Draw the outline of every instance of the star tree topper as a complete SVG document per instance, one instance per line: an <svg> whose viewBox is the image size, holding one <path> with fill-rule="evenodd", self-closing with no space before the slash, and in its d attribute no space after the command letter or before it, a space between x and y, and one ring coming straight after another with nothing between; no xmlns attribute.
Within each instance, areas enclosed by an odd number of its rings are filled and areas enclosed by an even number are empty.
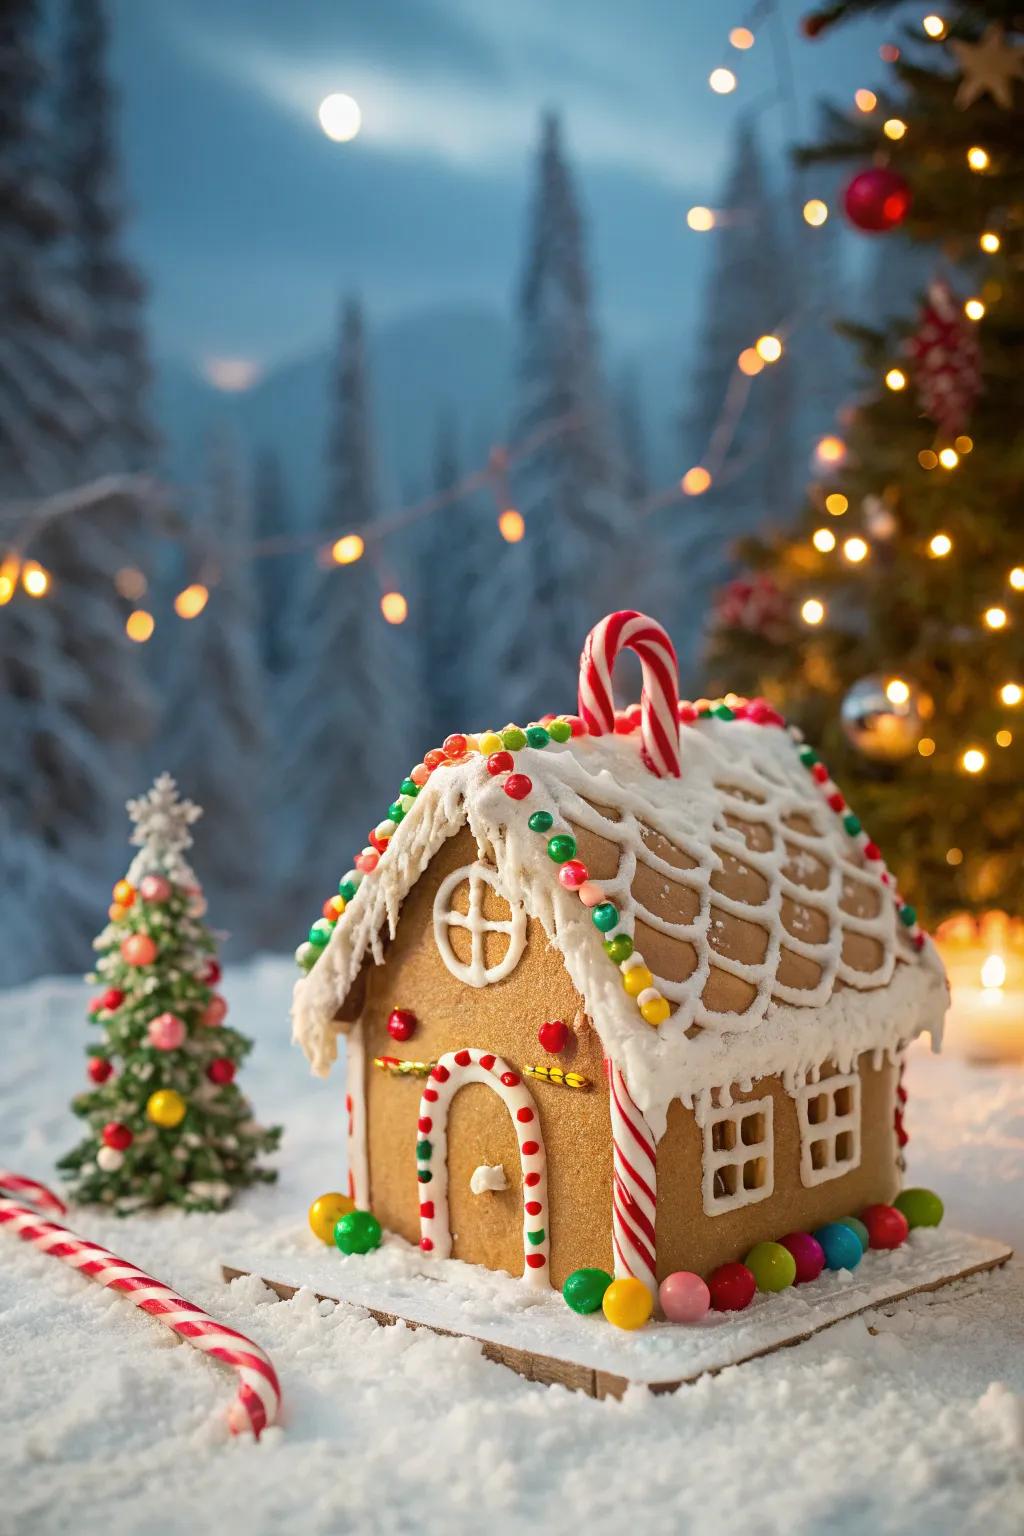
<svg viewBox="0 0 1024 1536"><path fill-rule="evenodd" d="M962 78L955 97L955 106L965 110L987 92L1002 109L1012 109L1014 81L1024 80L1024 49L1007 42L1003 25L991 22L976 44L952 39L949 45L962 69Z"/></svg>
<svg viewBox="0 0 1024 1536"><path fill-rule="evenodd" d="M197 879L183 854L193 843L189 828L203 814L201 807L180 798L174 777L165 772L158 776L147 795L127 802L128 813L135 826L130 842L139 849L126 876L135 885L145 874L160 873L176 884L187 887L197 886Z"/></svg>

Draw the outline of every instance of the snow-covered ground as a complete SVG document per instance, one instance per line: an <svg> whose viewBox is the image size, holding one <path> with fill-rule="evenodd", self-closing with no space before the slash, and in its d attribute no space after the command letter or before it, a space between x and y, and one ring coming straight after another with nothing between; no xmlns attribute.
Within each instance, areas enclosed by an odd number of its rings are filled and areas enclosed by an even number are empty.
<svg viewBox="0 0 1024 1536"><path fill-rule="evenodd" d="M646 1535L887 1532L1020 1534L1024 1520L1024 1265L842 1323L805 1343L662 1397L634 1388L620 1404L531 1384L484 1360L472 1342L378 1326L358 1310L317 1303L310 1292L279 1304L254 1279L221 1284L219 1259L263 1247L269 1233L302 1232L310 1198L344 1184L342 1078L315 1081L288 1042L289 963L265 960L236 973L225 985L236 1022L258 1040L243 1082L261 1117L285 1122L280 1183L249 1195L227 1216L110 1219L75 1211L69 1224L107 1244L264 1345L278 1366L285 1397L284 1421L259 1443L229 1439L223 1417L235 1380L116 1297L0 1232L0 1534L71 1532L158 1536L210 1530L310 1536L343 1532L576 1530L618 1536L631 1524ZM952 1224L1024 1247L1024 1070L975 1070L920 1050L909 1067L911 1181L941 1192ZM52 1182L54 1160L77 1136L66 1102L83 1081L85 988L60 980L0 996L0 1164Z"/></svg>

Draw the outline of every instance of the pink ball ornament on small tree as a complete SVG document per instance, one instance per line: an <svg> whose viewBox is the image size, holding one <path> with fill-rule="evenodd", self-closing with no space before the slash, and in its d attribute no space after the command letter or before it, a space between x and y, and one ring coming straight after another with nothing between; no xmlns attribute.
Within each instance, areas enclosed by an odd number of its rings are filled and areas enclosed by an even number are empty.
<svg viewBox="0 0 1024 1536"><path fill-rule="evenodd" d="M130 935L123 940L120 947L121 955L126 964L143 967L152 964L158 956L158 946L150 935L138 933Z"/></svg>
<svg viewBox="0 0 1024 1536"><path fill-rule="evenodd" d="M164 876L151 874L144 877L140 882L139 891L143 900L148 903L159 904L167 901L172 893L172 886Z"/></svg>
<svg viewBox="0 0 1024 1536"><path fill-rule="evenodd" d="M186 1037L186 1027L183 1020L173 1013L168 1011L157 1016L148 1024L147 1033L150 1044L157 1049L168 1051L179 1049Z"/></svg>
<svg viewBox="0 0 1024 1536"><path fill-rule="evenodd" d="M213 994L200 1017L201 1024L207 1027L217 1027L222 1025L227 1015L228 1009L225 999L219 994Z"/></svg>

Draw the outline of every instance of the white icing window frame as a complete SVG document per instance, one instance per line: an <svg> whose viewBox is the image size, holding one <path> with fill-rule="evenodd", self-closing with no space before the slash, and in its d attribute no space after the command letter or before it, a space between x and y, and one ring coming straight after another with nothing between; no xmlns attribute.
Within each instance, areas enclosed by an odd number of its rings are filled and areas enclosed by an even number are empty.
<svg viewBox="0 0 1024 1536"><path fill-rule="evenodd" d="M802 1184L809 1188L843 1176L859 1167L861 1158L861 1080L858 1072L837 1074L807 1083L797 1091L797 1100L801 1153L800 1171ZM822 1098L826 1099L826 1112L823 1118L811 1120L811 1103ZM849 1108L841 1113L837 1107L837 1096L849 1090ZM849 1137L849 1154L839 1157L839 1144L842 1137ZM815 1145L823 1148L816 1163Z"/></svg>
<svg viewBox="0 0 1024 1536"><path fill-rule="evenodd" d="M702 1191L705 1215L714 1216L737 1210L771 1197L774 1191L774 1133L773 1124L774 1102L770 1095L756 1100L737 1101L727 1106L709 1107L703 1121ZM743 1135L743 1122L758 1116L763 1117L763 1133L757 1141L745 1141ZM745 1180L745 1166L764 1160L764 1182L749 1187ZM733 1190L723 1192L716 1191L715 1183L718 1173L728 1178L728 1170L733 1170ZM723 1146L715 1147L715 1128L724 1125L732 1128L732 1135L725 1133Z"/></svg>
<svg viewBox="0 0 1024 1536"><path fill-rule="evenodd" d="M467 985L480 988L505 978L513 972L524 952L526 936L526 917L522 906L512 902L501 886L496 869L480 860L449 873L438 889L433 906L433 919L435 940L439 954L449 972ZM507 920L486 918L483 914L483 889L487 885L511 908L511 918ZM488 932L506 933L510 940L505 953L496 965L487 968L485 957L485 939ZM453 926L469 931L471 943L471 957L468 963L461 961L452 948L449 934ZM466 914L453 910L451 901L456 889L467 881L469 886L469 906Z"/></svg>

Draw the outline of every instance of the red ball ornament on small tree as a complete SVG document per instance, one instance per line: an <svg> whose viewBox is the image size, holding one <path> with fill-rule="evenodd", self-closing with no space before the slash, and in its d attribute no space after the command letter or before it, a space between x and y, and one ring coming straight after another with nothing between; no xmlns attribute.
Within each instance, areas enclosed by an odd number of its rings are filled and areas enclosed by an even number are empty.
<svg viewBox="0 0 1024 1536"><path fill-rule="evenodd" d="M894 170L884 167L872 167L856 174L847 185L844 195L844 208L850 222L862 232L873 233L886 232L900 225L906 217L911 204L911 190L905 178Z"/></svg>
<svg viewBox="0 0 1024 1536"><path fill-rule="evenodd" d="M222 974L221 966L217 960L210 956L205 962L199 978L206 986L214 986L220 981Z"/></svg>
<svg viewBox="0 0 1024 1536"><path fill-rule="evenodd" d="M211 1082L219 1086L227 1085L233 1081L236 1070L235 1063L228 1058L223 1057L212 1060L207 1069L207 1076Z"/></svg>
<svg viewBox="0 0 1024 1536"><path fill-rule="evenodd" d="M89 1059L87 1069L90 1080L97 1084L103 1084L110 1078L113 1072L113 1067L108 1058L96 1056Z"/></svg>
<svg viewBox="0 0 1024 1536"><path fill-rule="evenodd" d="M227 1015L228 1009L225 999L219 994L214 994L207 1004L200 1018L200 1023L206 1027L218 1027L223 1023Z"/></svg>
<svg viewBox="0 0 1024 1536"><path fill-rule="evenodd" d="M124 1003L125 994L120 988L108 988L99 998L99 1006L105 1010L115 1011Z"/></svg>
<svg viewBox="0 0 1024 1536"><path fill-rule="evenodd" d="M133 1141L133 1134L129 1127L120 1122L108 1122L103 1129L101 1138L104 1145L118 1151L123 1151L130 1147Z"/></svg>

